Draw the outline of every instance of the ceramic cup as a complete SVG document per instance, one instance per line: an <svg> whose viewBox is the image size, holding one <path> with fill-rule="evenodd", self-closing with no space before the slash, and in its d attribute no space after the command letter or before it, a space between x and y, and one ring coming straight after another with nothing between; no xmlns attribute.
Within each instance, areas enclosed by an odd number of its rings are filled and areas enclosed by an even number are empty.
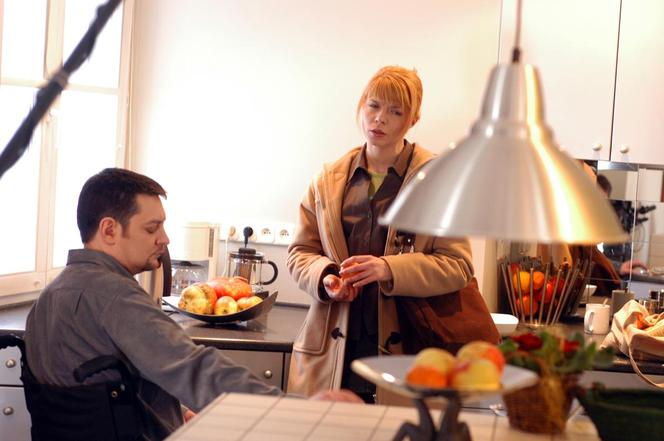
<svg viewBox="0 0 664 441"><path fill-rule="evenodd" d="M606 334L609 332L610 312L610 305L597 303L593 304L587 304L586 307L584 319L584 331L589 334Z"/></svg>
<svg viewBox="0 0 664 441"><path fill-rule="evenodd" d="M621 309L625 303L635 298L635 293L630 291L624 290L613 290L611 298L611 310L610 314L613 315Z"/></svg>

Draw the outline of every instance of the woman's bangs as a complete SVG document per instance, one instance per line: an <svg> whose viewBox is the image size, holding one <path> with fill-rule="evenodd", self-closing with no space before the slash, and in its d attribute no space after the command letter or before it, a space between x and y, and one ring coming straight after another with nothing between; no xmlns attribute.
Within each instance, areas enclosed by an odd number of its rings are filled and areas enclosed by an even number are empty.
<svg viewBox="0 0 664 441"><path fill-rule="evenodd" d="M382 101L392 103L397 103L402 106L403 110L406 111L410 109L411 105L409 97L407 93L402 86L387 76L379 79L371 84L367 93L367 98L374 97Z"/></svg>

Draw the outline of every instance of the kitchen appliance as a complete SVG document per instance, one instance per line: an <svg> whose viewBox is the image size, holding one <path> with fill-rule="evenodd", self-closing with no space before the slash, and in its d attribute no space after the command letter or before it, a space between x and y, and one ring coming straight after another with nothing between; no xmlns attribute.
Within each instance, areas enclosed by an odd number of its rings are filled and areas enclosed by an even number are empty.
<svg viewBox="0 0 664 441"><path fill-rule="evenodd" d="M155 270L142 273L138 276L138 280L141 285L153 298L160 305L162 297L171 295L179 295L182 289L195 282L203 282L215 277L217 273L219 226L215 224L199 222L190 222L167 229L170 240L167 252L162 258L162 266Z"/></svg>
<svg viewBox="0 0 664 441"><path fill-rule="evenodd" d="M275 263L265 258L264 254L253 249L247 247L248 239L253 233L252 227L245 227L243 231L244 239L244 247L240 248L234 252L230 252L227 259L227 265L225 274L230 277L244 277L251 285L254 293L263 292L264 290L263 285L268 285L274 282L278 276L278 269ZM272 277L267 280L263 280L262 276L264 264L272 267Z"/></svg>
<svg viewBox="0 0 664 441"><path fill-rule="evenodd" d="M219 225L201 222L190 222L179 226L169 231L170 240L169 249L172 265L172 276L171 295L179 295L184 288L196 282L204 282L215 277L218 259Z"/></svg>

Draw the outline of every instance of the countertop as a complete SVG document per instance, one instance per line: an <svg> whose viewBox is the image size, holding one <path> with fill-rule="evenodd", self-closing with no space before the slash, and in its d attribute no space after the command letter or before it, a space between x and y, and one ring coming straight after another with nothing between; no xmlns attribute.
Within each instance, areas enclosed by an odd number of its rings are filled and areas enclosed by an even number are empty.
<svg viewBox="0 0 664 441"><path fill-rule="evenodd" d="M285 352L291 352L294 339L306 315L307 307L303 306L277 303L264 318L241 323L218 326L212 326L203 322L175 313L165 312L182 326L194 342L227 350L247 350ZM24 304L0 309L0 334L13 333L21 336L25 328L25 320L32 304ZM615 357L613 366L597 370L616 372L634 373L627 357L620 354ZM664 375L664 363L652 361L638 361L639 366L644 374L655 375ZM566 333L583 332L583 317L569 318L565 323L557 325L564 327ZM604 335L585 335L599 345L604 340Z"/></svg>
<svg viewBox="0 0 664 441"><path fill-rule="evenodd" d="M278 440L283 441L302 441L306 440L327 441L347 440L356 441L391 441L404 421L418 423L417 411L410 407L371 405L304 400L285 397L274 397L238 394L223 394L209 405L196 417L170 436L167 440L228 441L236 440L251 441ZM600 439L594 425L587 417L580 415L574 416L568 421L565 432L559 435L551 435L527 433L511 428L506 417L487 412L461 410L458 420L467 424L472 441L504 440L517 441L544 441L573 440L594 441ZM431 411L435 424L439 425L439 411Z"/></svg>
<svg viewBox="0 0 664 441"><path fill-rule="evenodd" d="M303 306L277 303L267 315L257 319L242 323L213 326L189 317L176 313L165 311L173 319L182 326L187 334L194 342L227 350L247 350L285 352L291 352L294 339L306 315L307 307ZM30 303L21 305L0 309L0 334L12 333L22 336L24 332L27 315L32 305Z"/></svg>

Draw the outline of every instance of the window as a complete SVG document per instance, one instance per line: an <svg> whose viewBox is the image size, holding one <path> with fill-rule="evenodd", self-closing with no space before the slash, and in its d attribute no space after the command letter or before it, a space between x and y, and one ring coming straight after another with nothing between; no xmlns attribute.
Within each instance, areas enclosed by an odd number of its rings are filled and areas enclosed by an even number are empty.
<svg viewBox="0 0 664 441"><path fill-rule="evenodd" d="M106 167L125 166L125 138L128 80L129 44L133 1L124 1L116 10L98 37L92 56L71 76L69 85L34 132L29 148L20 160L0 180L0 203L3 207L0 219L0 296L39 290L55 276L65 264L68 249L81 247L76 222L76 201L82 184L88 177ZM4 148L33 103L37 90L66 59L84 34L104 0L0 0L0 150Z"/></svg>

